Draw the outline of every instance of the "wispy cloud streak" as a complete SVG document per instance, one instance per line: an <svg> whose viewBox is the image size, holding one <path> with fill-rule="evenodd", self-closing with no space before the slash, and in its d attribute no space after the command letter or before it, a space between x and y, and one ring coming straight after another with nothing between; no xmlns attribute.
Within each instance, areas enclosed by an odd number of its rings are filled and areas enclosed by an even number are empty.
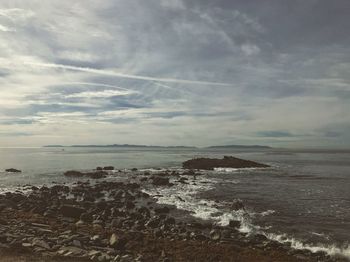
<svg viewBox="0 0 350 262"><path fill-rule="evenodd" d="M80 67L68 65L49 63L40 63L28 62L24 62L25 65L40 67L50 68L63 69L90 73L102 75L118 77L131 79L138 80L152 81L165 82L183 84L205 85L220 86L231 86L231 84L227 83L214 82L200 81L196 81L180 79L168 78L164 78L144 76L129 74L122 73L110 70L94 69L95 68Z"/></svg>

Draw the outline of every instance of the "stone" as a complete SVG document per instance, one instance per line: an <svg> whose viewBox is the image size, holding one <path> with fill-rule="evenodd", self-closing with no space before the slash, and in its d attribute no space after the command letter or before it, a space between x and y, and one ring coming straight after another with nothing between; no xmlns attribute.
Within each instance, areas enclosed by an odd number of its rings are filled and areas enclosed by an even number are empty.
<svg viewBox="0 0 350 262"><path fill-rule="evenodd" d="M237 199L233 200L233 201L231 205L231 208L236 211L240 210L244 210L245 209L243 204L242 200L238 199Z"/></svg>
<svg viewBox="0 0 350 262"><path fill-rule="evenodd" d="M64 205L60 208L60 212L63 216L68 217L79 219L81 215L81 214L85 212L85 208L84 210L83 208L71 205Z"/></svg>
<svg viewBox="0 0 350 262"><path fill-rule="evenodd" d="M241 226L241 222L240 221L230 220L229 223L229 227L237 229L238 228Z"/></svg>
<svg viewBox="0 0 350 262"><path fill-rule="evenodd" d="M124 248L127 242L127 240L126 238L117 236L117 234L115 233L113 233L110 238L109 240L109 244L110 246L119 250L125 249Z"/></svg>
<svg viewBox="0 0 350 262"><path fill-rule="evenodd" d="M218 230L214 229L210 231L210 238L215 241L217 241L221 239L221 232Z"/></svg>
<svg viewBox="0 0 350 262"><path fill-rule="evenodd" d="M155 211L155 213L160 214L166 214L170 212L170 209L168 207L164 206L164 207L157 208L153 211Z"/></svg>
<svg viewBox="0 0 350 262"><path fill-rule="evenodd" d="M165 186L169 185L169 178L166 177L154 176L150 178L152 179L152 184L158 186Z"/></svg>
<svg viewBox="0 0 350 262"><path fill-rule="evenodd" d="M79 248L82 248L82 245L80 241L75 239L74 241L73 239L72 245Z"/></svg>
<svg viewBox="0 0 350 262"><path fill-rule="evenodd" d="M47 242L40 239L35 238L34 240L33 238L32 245L33 246L35 246L43 248L47 250L51 249L50 248L49 244Z"/></svg>

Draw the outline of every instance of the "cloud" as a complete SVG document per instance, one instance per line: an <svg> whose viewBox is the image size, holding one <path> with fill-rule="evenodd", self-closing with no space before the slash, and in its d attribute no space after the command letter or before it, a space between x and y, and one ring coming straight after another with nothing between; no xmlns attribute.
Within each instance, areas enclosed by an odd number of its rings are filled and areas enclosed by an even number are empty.
<svg viewBox="0 0 350 262"><path fill-rule="evenodd" d="M67 65L58 64L38 63L26 62L23 64L33 66L53 68L62 69L85 72L89 73L98 74L117 77L126 78L137 80L155 81L162 82L179 83L186 84L207 85L230 86L230 84L226 83L215 82L199 81L195 81L180 79L164 78L160 78L144 76L121 73L110 70L105 70L90 68L73 66Z"/></svg>
<svg viewBox="0 0 350 262"><path fill-rule="evenodd" d="M0 31L5 32L11 32L15 31L15 30L8 27L0 24Z"/></svg>
<svg viewBox="0 0 350 262"><path fill-rule="evenodd" d="M243 44L241 47L242 51L247 55L249 56L251 55L255 55L259 53L260 52L260 48L258 46L249 44Z"/></svg>
<svg viewBox="0 0 350 262"><path fill-rule="evenodd" d="M257 135L263 137L272 137L276 138L287 137L292 137L296 136L290 133L291 132L284 131L280 131L274 130L276 131L263 131L257 132Z"/></svg>
<svg viewBox="0 0 350 262"><path fill-rule="evenodd" d="M284 1L252 2L242 1L177 0L121 1L106 0L98 3L92 0L62 1L17 1L3 0L0 5L0 146L33 146L56 143L71 144L83 143L94 144L124 143L209 145L231 143L270 144L281 146L330 146L344 147L350 145L349 109L350 67L350 37L347 32L350 22L348 14L349 1L297 1L287 5ZM30 135L15 136L15 129Z"/></svg>
<svg viewBox="0 0 350 262"><path fill-rule="evenodd" d="M103 90L105 91L89 92L83 92L66 95L66 98L105 98L117 96L122 96L129 95L134 93L136 92L121 90Z"/></svg>

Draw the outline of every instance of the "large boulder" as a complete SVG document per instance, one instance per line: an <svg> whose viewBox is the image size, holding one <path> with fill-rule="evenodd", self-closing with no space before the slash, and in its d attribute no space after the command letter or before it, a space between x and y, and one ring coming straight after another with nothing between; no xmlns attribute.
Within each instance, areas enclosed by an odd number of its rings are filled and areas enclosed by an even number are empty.
<svg viewBox="0 0 350 262"><path fill-rule="evenodd" d="M195 169L214 170L214 168L243 168L264 167L270 167L267 165L248 160L245 160L230 156L224 156L224 158L223 159L201 158L194 159L183 162L183 168L190 169Z"/></svg>

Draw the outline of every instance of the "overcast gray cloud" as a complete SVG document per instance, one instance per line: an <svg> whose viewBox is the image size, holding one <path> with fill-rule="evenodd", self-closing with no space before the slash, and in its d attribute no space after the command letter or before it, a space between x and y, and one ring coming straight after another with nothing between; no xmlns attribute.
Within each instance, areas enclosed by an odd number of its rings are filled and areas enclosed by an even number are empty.
<svg viewBox="0 0 350 262"><path fill-rule="evenodd" d="M330 1L326 0L294 1L273 0L263 1L221 0L216 1L202 0L133 0L75 1L3 0L0 4L0 146L35 146L47 144L84 144L135 143L164 145L265 144L276 146L307 146L350 147L350 33L350 2L346 0Z"/></svg>

